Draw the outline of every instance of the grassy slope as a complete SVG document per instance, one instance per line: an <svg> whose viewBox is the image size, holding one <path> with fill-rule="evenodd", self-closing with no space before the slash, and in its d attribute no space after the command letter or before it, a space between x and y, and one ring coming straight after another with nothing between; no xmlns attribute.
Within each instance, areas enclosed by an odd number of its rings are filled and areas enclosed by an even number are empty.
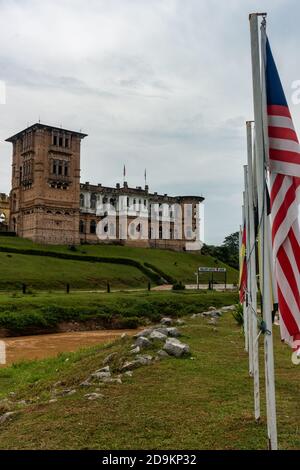
<svg viewBox="0 0 300 470"><path fill-rule="evenodd" d="M4 327L14 332L23 331L27 328L55 328L60 322L70 320L75 321L98 320L105 326L113 326L132 327L145 322L145 318L155 321L165 315L182 315L192 313L207 309L211 304L217 306L235 303L237 299L237 293L213 293L186 291L188 292L168 292L158 291L159 292L125 292L105 294L76 292L68 294L56 293L51 294L17 295L0 295L0 328Z"/></svg>
<svg viewBox="0 0 300 470"><path fill-rule="evenodd" d="M233 269L220 262L216 264L214 259L209 256L205 256L196 253L176 252L168 250L137 248L108 245L85 245L79 247L77 252L73 254L84 254L96 256L121 257L131 258L143 262L148 262L161 269L169 275L180 281L187 283L195 283L195 271L198 266L210 266L227 267L228 273L228 283L237 283L237 272ZM0 246L19 248L36 248L49 251L71 253L66 246L48 246L35 244L28 240L17 238L0 236ZM208 279L202 276L203 282ZM222 283L223 281L223 276L219 276ZM106 268L103 266L104 273Z"/></svg>
<svg viewBox="0 0 300 470"><path fill-rule="evenodd" d="M89 402L82 396L88 391L78 388L78 384L91 372L100 367L103 358L110 352L125 350L124 342L120 341L113 344L62 356L56 359L20 364L0 371L0 389L3 397L10 391L18 391L15 400L25 398L34 400L31 405L23 409L10 421L0 427L0 449L80 449L84 448L97 449L263 449L267 447L264 396L264 381L261 375L262 422L256 425L253 418L252 381L247 374L247 355L243 349L243 339L240 331L229 313L220 320L217 331L203 319L189 320L183 330L186 340L190 345L194 359L170 359L136 370L132 378L125 378L123 385L107 385L102 388L105 399ZM281 449L297 449L300 445L300 436L298 432L299 401L298 397L300 369L291 364L291 351L281 344L276 329L275 354L279 443ZM55 403L49 404L50 391L57 380L63 380L62 388L74 387L78 390L74 396L61 398Z"/></svg>
<svg viewBox="0 0 300 470"><path fill-rule="evenodd" d="M47 257L0 253L0 289L15 289L17 284L24 282L34 289L60 289L64 287L68 281L72 288L99 289L105 288L108 281L114 288L137 287L142 287L146 288L148 280L137 268L130 266L110 264L92 263L82 261L64 260Z"/></svg>

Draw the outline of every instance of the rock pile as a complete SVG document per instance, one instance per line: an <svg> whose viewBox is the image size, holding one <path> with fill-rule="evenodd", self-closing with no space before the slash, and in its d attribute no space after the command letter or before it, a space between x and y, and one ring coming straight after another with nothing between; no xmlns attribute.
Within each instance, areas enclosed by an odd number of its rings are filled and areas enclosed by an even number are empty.
<svg viewBox="0 0 300 470"><path fill-rule="evenodd" d="M114 352L105 357L103 361L103 367L92 372L84 381L80 383L80 387L92 387L109 384L122 384L122 377L132 377L134 369L149 365L155 361L172 356L177 358L187 356L190 352L190 346L177 339L182 335L175 325L180 326L184 325L184 321L180 320L173 321L170 317L165 317L161 319L160 324L155 326L146 328L138 333L134 337L134 342L123 360L118 357L118 353ZM71 396L78 391L74 388L56 388L65 385L60 381L53 384L53 389L48 404L57 402L61 398ZM100 388L95 388L90 392L83 395L88 400L104 399L104 394L99 393ZM6 411L0 417L0 424L11 418L17 411ZM25 400L13 404L26 406ZM12 391L9 396L13 397L15 395ZM6 398L5 404L11 403ZM209 311L210 315L213 315L214 311ZM131 360L128 355L134 356ZM147 349L151 354L146 354Z"/></svg>

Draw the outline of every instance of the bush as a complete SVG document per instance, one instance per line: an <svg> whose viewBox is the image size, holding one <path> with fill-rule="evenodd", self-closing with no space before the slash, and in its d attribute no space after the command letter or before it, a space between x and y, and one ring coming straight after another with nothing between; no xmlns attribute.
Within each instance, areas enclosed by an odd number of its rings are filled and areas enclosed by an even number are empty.
<svg viewBox="0 0 300 470"><path fill-rule="evenodd" d="M242 304L239 303L235 305L235 310L232 311L232 314L234 318L239 325L243 326L244 322L243 313L243 308Z"/></svg>
<svg viewBox="0 0 300 470"><path fill-rule="evenodd" d="M185 285L183 285L181 281L179 282L177 282L173 284L172 289L173 290L183 290L185 289Z"/></svg>

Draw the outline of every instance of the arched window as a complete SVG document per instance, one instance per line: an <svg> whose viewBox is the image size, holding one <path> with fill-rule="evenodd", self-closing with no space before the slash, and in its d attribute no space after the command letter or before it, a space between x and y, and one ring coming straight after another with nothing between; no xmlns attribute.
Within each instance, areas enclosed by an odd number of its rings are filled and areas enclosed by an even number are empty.
<svg viewBox="0 0 300 470"><path fill-rule="evenodd" d="M15 217L12 219L13 225L13 231L16 232L17 226L16 222L16 218Z"/></svg>
<svg viewBox="0 0 300 470"><path fill-rule="evenodd" d="M114 207L115 203L115 200L112 198L110 198L110 205Z"/></svg>
<svg viewBox="0 0 300 470"><path fill-rule="evenodd" d="M97 225L95 220L92 220L90 223L90 232L91 234L95 234L96 232L96 227Z"/></svg>
<svg viewBox="0 0 300 470"><path fill-rule="evenodd" d="M80 196L80 207L84 207L84 194L81 193Z"/></svg>
<svg viewBox="0 0 300 470"><path fill-rule="evenodd" d="M82 220L80 220L79 225L79 231L80 233L84 233L85 225L84 226L84 221Z"/></svg>
<svg viewBox="0 0 300 470"><path fill-rule="evenodd" d="M97 198L95 193L92 193L91 195L90 204L90 208L92 209L96 209L96 202Z"/></svg>

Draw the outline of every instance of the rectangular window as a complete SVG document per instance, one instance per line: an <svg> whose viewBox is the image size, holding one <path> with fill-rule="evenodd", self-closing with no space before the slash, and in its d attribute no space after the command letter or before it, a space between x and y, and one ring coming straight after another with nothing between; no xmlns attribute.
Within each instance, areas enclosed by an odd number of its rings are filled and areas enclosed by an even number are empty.
<svg viewBox="0 0 300 470"><path fill-rule="evenodd" d="M63 163L59 162L58 171L58 175L62 175L62 164Z"/></svg>
<svg viewBox="0 0 300 470"><path fill-rule="evenodd" d="M55 134L53 137L53 145L56 146L57 144L57 137Z"/></svg>
<svg viewBox="0 0 300 470"><path fill-rule="evenodd" d="M62 147L63 145L63 138L61 137L59 137L59 146Z"/></svg>
<svg viewBox="0 0 300 470"><path fill-rule="evenodd" d="M67 137L65 140L65 147L68 148L69 146L69 140Z"/></svg>
<svg viewBox="0 0 300 470"><path fill-rule="evenodd" d="M66 176L67 178L68 174L68 164L65 164L64 169L64 176Z"/></svg>
<svg viewBox="0 0 300 470"><path fill-rule="evenodd" d="M55 174L57 173L57 165L55 161L53 163L52 169L52 173Z"/></svg>

